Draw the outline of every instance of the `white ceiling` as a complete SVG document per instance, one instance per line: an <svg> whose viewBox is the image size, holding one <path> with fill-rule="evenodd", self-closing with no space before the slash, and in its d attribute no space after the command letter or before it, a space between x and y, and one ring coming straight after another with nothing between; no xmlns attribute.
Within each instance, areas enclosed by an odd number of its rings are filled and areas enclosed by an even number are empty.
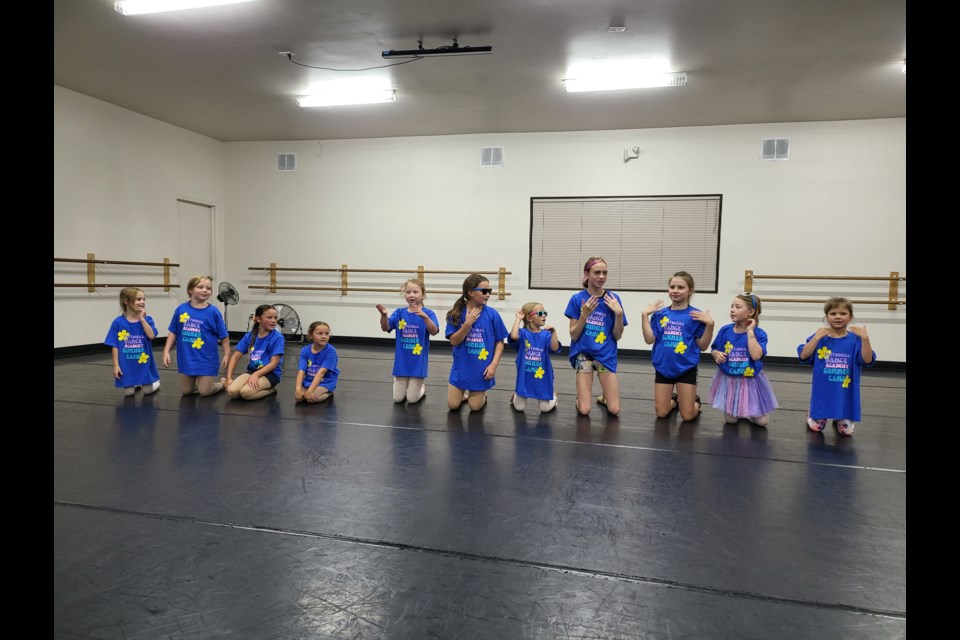
<svg viewBox="0 0 960 640"><path fill-rule="evenodd" d="M246 4L128 17L113 11L113 0L54 0L54 83L221 141L337 139L450 134L626 129L753 123L906 117L906 79L899 65L906 56L905 0L257 0ZM674 71L688 72L687 86L614 92L566 94L561 83L569 64L582 59L667 57ZM386 73L398 95L395 104L300 109L294 101L313 81ZM461 46L492 45L492 55L423 58L406 64L363 72L325 71L295 65L279 51L293 51L295 63L341 69L376 67L396 62L381 58L383 49L415 49L419 38L427 49L449 45L455 36ZM624 33L610 33L610 26L626 26Z"/></svg>

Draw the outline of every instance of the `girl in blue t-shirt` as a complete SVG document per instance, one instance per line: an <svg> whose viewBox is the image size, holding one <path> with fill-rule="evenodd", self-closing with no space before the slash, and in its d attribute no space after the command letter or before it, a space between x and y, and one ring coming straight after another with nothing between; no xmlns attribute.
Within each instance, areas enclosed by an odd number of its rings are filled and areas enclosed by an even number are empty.
<svg viewBox="0 0 960 640"><path fill-rule="evenodd" d="M713 407L723 411L726 422L732 424L744 417L759 426L767 427L769 415L778 405L773 389L763 370L762 358L766 355L767 335L758 325L761 308L761 301L754 293L741 293L734 298L730 307L730 317L733 323L723 326L718 332L711 346L713 359L717 364L717 370L710 387L710 401Z"/></svg>
<svg viewBox="0 0 960 640"><path fill-rule="evenodd" d="M645 342L653 345L651 356L655 374L655 410L658 417L666 417L673 409L679 409L682 420L687 421L694 420L701 412L701 403L696 386L700 352L708 348L713 337L714 321L709 312L690 306L689 301L695 290L693 278L688 272L681 271L672 275L668 282L668 293L671 303L669 307L663 307L663 301L659 299L649 305L642 313L642 329Z"/></svg>
<svg viewBox="0 0 960 640"><path fill-rule="evenodd" d="M861 368L872 366L876 361L876 355L872 348L865 326L857 327L849 326L853 318L853 306L846 298L834 297L826 301L824 308L826 326L821 327L802 344L797 347L800 363L813 365L812 389L807 424L811 431L822 432L830 418L840 434L850 436L861 416L860 395Z"/></svg>
<svg viewBox="0 0 960 640"><path fill-rule="evenodd" d="M198 393L202 396L212 395L224 389L226 380L219 376L220 369L225 369L229 360L231 350L228 332L221 312L208 301L213 291L211 277L198 275L190 278L187 285L189 300L176 308L168 328L168 335L163 351L163 367L169 367L171 361L170 352L175 342L181 394L186 395ZM223 349L223 356L219 357L218 343Z"/></svg>
<svg viewBox="0 0 960 640"><path fill-rule="evenodd" d="M104 343L111 347L115 387L122 389L124 396L133 396L137 390L143 389L145 395L152 394L160 388L159 375L152 349L152 341L156 336L156 327L153 319L145 312L145 293L140 289L128 287L121 290L119 296L119 302L123 313L112 322Z"/></svg>
<svg viewBox="0 0 960 640"><path fill-rule="evenodd" d="M580 415L588 415L592 404L593 375L596 370L599 379L602 395L597 398L598 405L605 406L610 415L618 415L620 411L619 384L617 376L617 345L628 322L619 295L604 289L608 274L608 267L603 258L595 256L585 261L581 283L584 289L572 295L563 314L570 319L569 329L571 341L569 359L576 372L577 410Z"/></svg>
<svg viewBox="0 0 960 640"><path fill-rule="evenodd" d="M524 411L528 397L538 400L541 413L546 413L556 408L557 396L554 390L554 375L549 353L559 353L561 346L555 328L546 324L547 312L542 304L537 302L527 302L516 314L515 321L509 335L509 344L517 349L516 365L517 369L515 392L511 398L512 407L518 411Z"/></svg>
<svg viewBox="0 0 960 640"><path fill-rule="evenodd" d="M308 334L312 342L301 349L299 356L295 393L295 402L320 403L332 397L337 385L339 374L337 353L333 345L329 344L330 326L323 321L315 321L308 327Z"/></svg>
<svg viewBox="0 0 960 640"><path fill-rule="evenodd" d="M495 385L495 374L501 357L508 332L498 312L487 305L492 289L488 279L481 274L471 274L464 280L462 293L446 316L445 336L453 347L453 358L448 387L448 406L451 411L457 411L465 401L472 411L479 411L485 406L487 398L486 391Z"/></svg>
<svg viewBox="0 0 960 640"><path fill-rule="evenodd" d="M396 331L396 344L393 371L393 399L396 404L405 401L416 404L426 396L425 382L428 372L429 337L440 332L435 313L423 305L426 293L424 284L419 278L411 278L405 281L401 289L407 306L398 308L388 317L386 307L382 304L375 305L380 314L380 327L385 332Z"/></svg>
<svg viewBox="0 0 960 640"><path fill-rule="evenodd" d="M243 336L232 354L226 370L225 381L229 398L250 400L262 398L275 393L281 379L285 340L283 334L276 330L279 316L275 306L265 304L257 307L254 314L252 329ZM249 354L249 361L246 372L234 379L233 373L244 352Z"/></svg>

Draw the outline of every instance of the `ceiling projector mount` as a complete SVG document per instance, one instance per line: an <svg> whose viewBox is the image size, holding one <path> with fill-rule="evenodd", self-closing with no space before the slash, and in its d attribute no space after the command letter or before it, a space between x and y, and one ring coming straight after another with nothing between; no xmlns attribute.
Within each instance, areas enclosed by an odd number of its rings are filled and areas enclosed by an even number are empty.
<svg viewBox="0 0 960 640"><path fill-rule="evenodd" d="M382 51L382 58L386 59L395 58L417 58L433 56L471 55L478 54L488 54L492 53L492 46L460 46L456 38L452 38L452 45L429 49L423 48L422 40L417 40L418 48L409 50L390 50Z"/></svg>

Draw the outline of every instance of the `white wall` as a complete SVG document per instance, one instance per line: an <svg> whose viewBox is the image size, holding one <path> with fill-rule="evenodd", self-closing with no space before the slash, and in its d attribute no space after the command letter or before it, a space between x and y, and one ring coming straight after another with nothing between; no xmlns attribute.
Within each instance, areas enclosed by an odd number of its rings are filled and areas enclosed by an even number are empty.
<svg viewBox="0 0 960 640"><path fill-rule="evenodd" d="M167 257L173 262L180 261L177 198L183 198L216 206L219 214L224 200L222 143L54 85L54 232L53 253L55 258L85 258L87 253L94 253L98 259L153 262ZM89 294L85 288L54 288L54 347L102 343L111 322L120 312L117 288L105 288ZM187 298L183 290L146 289L147 309L157 324L160 336L165 335L174 307ZM97 266L97 281L143 284L162 283L162 268ZM85 266L54 262L54 282L86 282ZM222 245L222 229L217 240ZM171 281L180 282L179 273Z"/></svg>
<svg viewBox="0 0 960 640"><path fill-rule="evenodd" d="M221 143L59 87L54 86L55 213L54 256L83 257L90 251L105 259L178 259L177 197L215 205L219 219L217 279L236 284L241 303L228 314L231 331L244 331L248 314L261 302L291 304L306 324L319 318L331 324L334 335L382 337L374 304L400 305L400 293L267 292L248 288L269 282L264 274L247 270L250 266L338 267L457 269L492 270L502 265L510 269L508 300L493 303L509 326L515 309L529 299L544 302L563 338L568 338L563 310L572 291L527 290L530 196L723 194L719 294L696 293L694 305L712 312L719 325L726 324L730 298L743 287L743 269L772 274L906 275L905 212L905 119L816 123L793 123L619 131L448 136L332 141ZM115 290L54 289L54 347L101 343L111 319L119 313ZM761 320L770 337L770 355L793 357L797 344L815 330L823 311L815 304L769 303ZM881 360L905 362L906 309L859 305L856 318L867 325ZM756 292L783 297L847 296L856 299L878 287L809 285L795 291L770 281L757 283ZM646 350L638 325L642 309L664 292L621 292L630 322L620 347ZM150 311L164 336L170 314L185 292L147 291ZM790 137L790 161L759 162L761 138ZM504 146L503 168L480 168L481 146ZM399 287L405 275L357 278L354 285ZM297 172L276 172L276 153L297 152ZM428 288L458 289L463 276L428 276ZM442 318L455 296L428 294L428 305ZM283 276L279 282L317 287L331 278ZM640 146L640 158L623 163L623 149Z"/></svg>
<svg viewBox="0 0 960 640"><path fill-rule="evenodd" d="M465 269L492 270L503 264L511 271L508 300L493 303L510 325L515 309L528 300L544 302L563 339L568 337L563 310L578 282L565 291L527 290L530 196L723 194L719 294L696 293L693 305L710 310L720 326L729 322L727 312L732 296L743 289L744 269L767 274L883 275L895 270L906 276L905 211L905 119L777 124L595 132L448 136L385 139L224 144L228 215L225 275L241 290L240 312L231 315L231 330L244 330L247 316L257 304L283 302L294 306L305 324L321 318L331 324L334 335L382 337L374 303L399 306L400 294L279 291L273 294L247 287L269 283L265 274L248 270L250 266L325 267L398 268ZM796 346L817 328L823 311L819 304L768 303L760 321L770 336L769 355L794 357ZM867 325L881 360L905 362L906 308L888 312L885 305L858 305L856 319ZM754 290L772 297L826 298L829 294L868 299L870 291L886 291L886 283L855 286L805 283L801 288L763 280ZM620 347L646 350L639 327L641 310L664 292L621 292L628 319L634 324L626 330ZM429 295L430 288L458 289L463 276L440 278L428 278L428 304L440 317L453 304L453 295ZM790 161L759 162L760 139L770 137L791 138ZM479 167L481 146L504 146L504 168ZM298 172L276 172L276 153L297 152ZM279 284L330 285L331 276L286 277ZM356 278L363 286L398 286L406 276L396 275L379 280ZM623 163L623 149L640 146L640 158Z"/></svg>

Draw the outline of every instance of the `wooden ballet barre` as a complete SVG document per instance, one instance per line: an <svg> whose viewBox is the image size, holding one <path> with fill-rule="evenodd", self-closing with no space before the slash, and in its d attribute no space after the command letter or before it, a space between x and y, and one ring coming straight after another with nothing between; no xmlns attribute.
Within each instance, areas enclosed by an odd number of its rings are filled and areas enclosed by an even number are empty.
<svg viewBox="0 0 960 640"><path fill-rule="evenodd" d="M887 276L841 276L823 275L819 276L807 275L784 275L756 274L751 270L745 270L744 283L744 292L753 293L753 281L759 279L800 280L853 281L888 281L889 285L887 299L881 300L849 300L854 304L886 304L889 311L906 305L906 300L899 299L899 283L907 280L906 276L900 276L898 272L893 271ZM763 302L816 303L824 303L824 298L780 298L763 296Z"/></svg>
<svg viewBox="0 0 960 640"><path fill-rule="evenodd" d="M346 296L351 291L360 292L395 292L397 289L385 288L357 287L349 285L349 273L415 274L420 280L425 282L425 274L458 274L487 273L491 271L477 270L426 270L423 265L419 265L416 270L404 269L389 269L351 268L346 264L342 264L340 268L314 268L280 267L275 263L270 263L269 267L247 267L251 271L268 271L270 280L270 285L251 285L247 288L269 290L272 294L278 290L300 290L337 291ZM277 272L316 272L341 273L341 282L340 287L277 285ZM493 291L499 300L504 300L510 293L506 291L506 276L513 273L500 266L496 271L498 278L498 288ZM431 293L460 295L460 290L431 290Z"/></svg>
<svg viewBox="0 0 960 640"><path fill-rule="evenodd" d="M53 287L86 287L88 292L93 292L98 288L161 288L165 291L170 291L171 288L180 286L170 282L170 267L180 267L179 263L173 263L167 258L163 258L163 262L125 261L97 259L94 253L87 253L87 259L63 258L53 258L54 262L87 264L86 274L87 278L86 284L70 283L53 283ZM96 264L113 265L142 266L156 266L163 267L163 284L142 284L96 283L96 273L95 268Z"/></svg>

